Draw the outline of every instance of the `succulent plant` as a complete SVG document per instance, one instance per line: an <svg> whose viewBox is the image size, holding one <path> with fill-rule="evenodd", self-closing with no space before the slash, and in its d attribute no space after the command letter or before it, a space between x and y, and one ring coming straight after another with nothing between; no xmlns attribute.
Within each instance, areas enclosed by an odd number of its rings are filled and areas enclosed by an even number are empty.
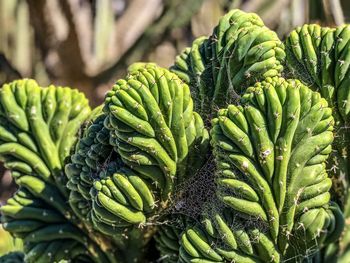
<svg viewBox="0 0 350 263"><path fill-rule="evenodd" d="M287 260L297 261L305 257L312 257L312 248L316 246L321 247L336 240L343 229L343 216L338 206L330 200L329 190L332 183L327 174L324 164L331 150L333 123L332 111L319 93L312 91L297 80L286 80L279 78L268 78L264 81L256 83L253 87L249 87L243 97L241 106L230 105L226 108L218 111L218 117L212 120L211 140L217 165L215 176L218 187L217 198L226 205L223 209L202 220L205 224L187 229L181 238L180 256L184 262L196 262L189 259L207 260L217 262L227 261L242 262L283 262Z"/></svg>
<svg viewBox="0 0 350 263"><path fill-rule="evenodd" d="M33 80L19 80L3 86L0 91L1 117L1 141L0 150L1 158L7 168L11 170L19 189L11 199L1 209L3 225L4 229L11 232L14 236L22 238L24 242L25 258L26 262L35 262L66 259L86 258L87 251L91 258L99 258L98 262L106 262L107 258L99 247L88 236L88 230L82 226L71 209L66 203L68 192L65 186L67 180L63 170L64 162L77 138L78 131L90 112L87 100L81 92L67 88L51 86L47 88L42 88Z"/></svg>
<svg viewBox="0 0 350 263"><path fill-rule="evenodd" d="M285 57L284 47L275 32L272 31L265 27L262 21L256 14L243 12L235 9L222 17L209 38L205 37L201 37L195 40L190 48L186 48L176 59L175 63L171 70L180 76L185 82L189 83L192 88L199 112L203 115L211 113L218 108L227 106L227 103L237 101L239 95L243 92L245 88L259 80L268 77L279 76L283 69L282 65Z"/></svg>
<svg viewBox="0 0 350 263"><path fill-rule="evenodd" d="M142 186L147 195L142 195L141 205L145 206L143 197L150 203L154 203L153 194L148 189L142 179L137 176L123 165L119 156L113 149L113 146L109 144L110 138L108 129L103 126L106 119L106 114L102 112L102 108L98 107L93 111L93 116L88 123L86 128L75 148L74 152L71 156L71 160L65 165L65 171L69 180L67 186L70 190L69 202L75 214L90 227L110 238L114 248L120 254L127 256L128 253L133 254L128 256L130 262L141 257L143 248L150 239L145 237L152 231L145 231L149 229L138 229L138 225L145 222L145 216L138 210L131 205L140 204L140 198L135 203L133 195L140 196L137 192L140 188L135 189L133 185ZM135 223L137 227L132 227Z"/></svg>
<svg viewBox="0 0 350 263"><path fill-rule="evenodd" d="M193 103L190 96L189 87L185 84L174 74L153 64L137 63L129 66L129 75L124 79L118 80L112 90L107 94L103 111L100 107L95 110L94 117L88 125L76 146L70 162L66 166L66 173L69 179L68 187L71 191L69 201L76 214L95 229L103 234L112 238L119 249L131 252L137 258L136 254L146 245L154 231L153 221L158 212L167 207L169 196L174 185L182 182L188 174L195 173L205 160L208 146L208 132L204 127L202 119L193 109Z"/></svg>
<svg viewBox="0 0 350 263"><path fill-rule="evenodd" d="M285 41L287 58L286 60L290 73L315 90L318 90L327 101L332 108L335 120L335 130L336 134L333 146L334 150L330 159L329 168L333 170L335 174L335 186L339 185L340 189L335 189L338 193L340 201L345 202L348 185L348 177L350 166L349 152L350 138L350 94L349 83L348 56L349 50L348 45L350 38L350 27L345 25L334 28L321 27L313 24L314 25L305 25L292 31Z"/></svg>
<svg viewBox="0 0 350 263"><path fill-rule="evenodd" d="M168 70L151 63L138 62L129 66L127 77L118 80L106 96L103 104L91 111L84 95L73 89L51 86L43 89L33 80L24 79L5 84L0 90L0 157L20 188L0 209L4 228L14 236L24 240L24 262L58 262L65 260L76 262L150 262L154 244L163 262L337 262L348 262L350 248L349 223L344 225L344 217L349 218L350 208L348 185L349 114L348 63L348 25L334 29L309 24L293 31L283 45L274 32L268 29L257 15L234 9L222 18L210 37L199 37L176 58L175 64ZM345 185L340 195L331 179L335 172L337 181ZM10 254L0 260L18 259Z"/></svg>

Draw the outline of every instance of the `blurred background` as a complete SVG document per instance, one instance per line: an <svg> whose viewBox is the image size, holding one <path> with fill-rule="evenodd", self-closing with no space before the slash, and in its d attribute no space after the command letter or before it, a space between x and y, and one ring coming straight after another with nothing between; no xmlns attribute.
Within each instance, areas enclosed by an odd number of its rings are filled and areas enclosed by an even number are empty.
<svg viewBox="0 0 350 263"><path fill-rule="evenodd" d="M51 83L58 85L74 87L83 91L90 100L92 107L102 102L105 93L116 79L124 75L129 64L138 61L151 61L165 67L172 65L175 57L184 47L189 46L194 38L204 35L210 35L219 18L230 9L239 8L248 12L254 12L261 16L267 26L276 31L282 39L294 28L305 23L317 23L328 26L339 25L350 21L350 0L345 0L0 0L0 85L18 78L35 78L40 85L45 86ZM0 166L0 204L4 202L15 189L8 172ZM13 242L0 226L0 255L6 251L14 249L21 245Z"/></svg>

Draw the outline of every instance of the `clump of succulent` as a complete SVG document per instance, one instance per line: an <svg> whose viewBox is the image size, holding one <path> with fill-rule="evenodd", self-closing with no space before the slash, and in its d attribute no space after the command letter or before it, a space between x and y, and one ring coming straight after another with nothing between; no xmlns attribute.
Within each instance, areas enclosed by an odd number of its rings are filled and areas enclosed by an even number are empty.
<svg viewBox="0 0 350 263"><path fill-rule="evenodd" d="M0 159L10 171L20 189L0 209L4 228L24 243L24 256L15 257L20 262L59 262L63 260L74 262L150 262L158 259L167 262L335 262L349 262L349 230L343 221L349 214L348 190L348 148L349 98L347 53L350 49L347 25L333 30L309 24L292 32L284 44L273 31L268 29L257 15L234 9L222 18L210 37L199 37L176 58L175 64L168 70L151 63L136 63L131 65L125 78L119 79L106 95L103 105L91 110L83 94L73 89L53 86L41 87L33 80L24 79L5 84L0 90ZM337 182L343 182L343 188L337 188ZM10 255L0 259L6 262Z"/></svg>

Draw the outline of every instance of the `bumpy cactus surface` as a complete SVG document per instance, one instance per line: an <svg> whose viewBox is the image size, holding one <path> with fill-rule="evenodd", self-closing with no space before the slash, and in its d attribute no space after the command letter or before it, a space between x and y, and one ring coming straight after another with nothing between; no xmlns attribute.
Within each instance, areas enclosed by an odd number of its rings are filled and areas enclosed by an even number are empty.
<svg viewBox="0 0 350 263"><path fill-rule="evenodd" d="M211 131L212 143L217 164L216 179L218 186L217 196L227 207L205 220L203 225L187 229L182 237L180 255L185 263L191 258L220 262L224 260L238 262L279 262L293 258L297 261L306 256L312 257L312 248L333 242L339 237L343 226L343 220L341 212L337 205L331 202L329 190L332 182L328 177L325 167L325 162L331 150L333 122L333 118L325 100L295 79L287 81L278 78L268 79L249 88L243 96L243 106L230 105L225 109L219 110L217 118L213 119L213 127Z"/></svg>
<svg viewBox="0 0 350 263"><path fill-rule="evenodd" d="M336 189L343 203L347 191L348 183L348 177L350 166L349 149L350 141L350 96L349 79L350 75L349 66L349 60L350 26L346 25L335 28L331 28L321 27L317 25L305 25L292 31L286 41L287 64L290 70L291 74L299 78L314 89L319 91L333 109L336 123L336 136L333 146L335 150L330 159L329 166L335 173L340 189Z"/></svg>
<svg viewBox="0 0 350 263"><path fill-rule="evenodd" d="M237 101L243 89L247 87L261 78L279 76L283 68L283 63L285 56L283 45L275 33L267 28L256 14L246 13L239 10L233 10L220 19L219 23L209 38L205 37L201 37L195 40L191 48L187 48L177 57L174 65L171 70L178 74L181 78L192 86L193 91L199 112L204 114L225 106L229 102Z"/></svg>
<svg viewBox="0 0 350 263"><path fill-rule="evenodd" d="M62 259L89 258L99 258L99 262L107 261L107 258L95 242L88 238L87 230L82 227L73 212L67 204L68 191L65 185L67 181L63 170L64 162L77 138L78 131L90 112L87 100L83 94L69 88L51 86L47 88L42 88L33 80L20 80L9 84L5 84L0 91L1 115L1 140L0 153L6 167L12 170L12 174L20 188L13 197L1 208L3 227L14 235L24 239L25 258L26 262L39 262L58 261Z"/></svg>
<svg viewBox="0 0 350 263"><path fill-rule="evenodd" d="M198 38L178 56L170 71L151 63L136 63L131 65L125 78L119 79L107 94L102 105L91 111L83 94L73 89L51 86L43 89L33 80L18 80L0 88L0 157L20 188L0 209L3 228L24 241L24 254L11 254L0 258L0 262L95 262L108 263L150 262L158 259L164 262L338 262L350 262L350 241L349 218L350 213L349 168L349 96L348 55L350 47L349 25L333 29L308 24L293 31L283 44L274 32L268 29L257 15L233 9L219 21L211 36ZM339 181L344 185L337 189Z"/></svg>
<svg viewBox="0 0 350 263"><path fill-rule="evenodd" d="M187 175L195 173L205 160L208 146L208 133L201 118L193 109L193 104L188 86L180 81L176 75L153 64L136 63L129 68L129 75L124 79L118 80L113 88L106 96L104 110L97 108L94 112L94 117L88 125L76 146L70 162L66 166L66 173L69 179L68 187L71 191L69 201L76 214L95 229L112 238L119 249L132 249L134 255L148 242L154 229L151 225L157 213L166 207L173 186L183 181Z"/></svg>

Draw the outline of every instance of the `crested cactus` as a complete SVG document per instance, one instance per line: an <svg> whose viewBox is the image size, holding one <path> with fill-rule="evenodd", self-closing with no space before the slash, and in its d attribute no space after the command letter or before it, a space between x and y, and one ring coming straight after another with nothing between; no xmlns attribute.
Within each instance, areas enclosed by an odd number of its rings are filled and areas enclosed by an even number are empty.
<svg viewBox="0 0 350 263"><path fill-rule="evenodd" d="M147 193L141 196L146 198L149 203L148 209L154 203L153 194L147 187L143 181L124 167L118 154L113 150L113 146L108 142L110 141L109 130L103 125L106 120L106 114L102 113L102 108L98 107L94 111L80 140L77 144L69 162L65 166L66 175L69 179L67 186L70 190L69 203L76 215L89 226L111 239L114 247L120 254L131 253L134 255L129 257L131 262L141 256L142 249L147 243L149 238L142 238L149 235L148 231L144 231L133 226L133 224L140 224L145 222L145 215L136 209L133 205L144 205L144 199L134 201L134 195L139 196L131 182L138 186L143 186L142 190ZM125 191L127 187L131 191ZM124 179L128 178L129 182ZM140 242L140 239L145 241Z"/></svg>
<svg viewBox="0 0 350 263"><path fill-rule="evenodd" d="M328 169L334 174L333 178L333 188L336 195L336 201L344 207L347 222L350 218L346 210L350 203L349 178L350 166L350 159L349 155L350 149L350 99L348 59L349 47L349 35L350 29L349 25L345 25L334 28L321 27L317 25L305 25L292 31L285 41L286 51L286 62L289 69L289 73L299 78L313 89L318 90L327 101L332 108L335 121L335 139L333 145L333 150L328 162ZM331 255L342 254L338 261L343 262L348 261L347 246L343 244L348 242L346 237L349 231L345 230L342 240L339 244L337 248L328 248L328 252L332 250ZM326 251L323 259L326 263L334 259L327 255Z"/></svg>
<svg viewBox="0 0 350 263"><path fill-rule="evenodd" d="M350 108L349 69L348 53L349 53L350 27L346 25L335 28L331 28L321 27L317 25L305 25L292 31L286 40L285 44L287 57L286 62L290 72L294 76L299 78L314 89L319 91L333 109L335 121L335 130L336 134L333 146L334 150L330 159L329 167L335 174L336 191L342 203L346 202L346 194L348 185L350 164L349 154L350 148Z"/></svg>
<svg viewBox="0 0 350 263"><path fill-rule="evenodd" d="M185 231L182 238L180 253L186 263L191 258L220 262L224 260L238 262L281 262L285 260L297 261L310 253L310 249L316 245L320 247L337 239L342 231L343 221L342 215L336 204L330 202L330 192L331 182L325 169L325 162L331 150L333 122L333 117L325 99L296 80L287 81L277 78L267 78L264 82L258 83L246 90L241 106L229 105L227 109L218 110L218 116L212 122L211 139L217 164L216 179L218 187L217 198L225 204L225 208L206 219L204 226L196 226ZM217 243L217 247L209 245ZM215 238L222 242L215 242Z"/></svg>
<svg viewBox="0 0 350 263"><path fill-rule="evenodd" d="M68 192L65 186L67 180L63 170L64 162L77 138L78 131L90 112L87 100L83 94L71 89L51 86L47 88L42 88L33 80L21 80L4 85L0 91L1 117L1 140L0 153L6 167L12 170L12 175L19 186L19 191L1 208L3 227L15 236L22 238L24 242L25 258L26 262L46 262L50 260L58 261L64 259L86 258L88 254L92 258L100 258L101 262L107 262L107 257L99 247L88 236L88 230L81 226L74 213L66 203ZM62 241L66 242L62 248Z"/></svg>
<svg viewBox="0 0 350 263"><path fill-rule="evenodd" d="M124 79L118 80L112 90L107 94L103 111L98 108L94 111L94 117L88 125L76 146L70 162L66 165L66 173L69 179L67 187L71 190L69 201L76 214L96 230L112 238L117 247L126 251L131 248L137 260L136 251L146 245L155 229L152 225L153 217L166 206L174 184L181 183L187 174L195 173L205 160L208 146L208 134L199 115L193 111L193 103L190 96L189 87L183 83L172 73L153 64L137 63L129 67L129 75Z"/></svg>
<svg viewBox="0 0 350 263"><path fill-rule="evenodd" d="M329 103L334 108L337 119L336 121L347 123L349 118L350 108L348 82L348 64L347 59L350 27L346 25L335 28L322 27L313 24L300 27L291 32L286 41L287 64L292 74L298 77L306 83L319 90L322 95Z"/></svg>
<svg viewBox="0 0 350 263"><path fill-rule="evenodd" d="M26 174L30 175L36 173L44 182L51 183L56 183L62 194L66 195L67 191L65 187L66 182L62 171L65 159L69 154L72 146L76 139L76 135L82 123L88 117L90 110L87 100L84 95L76 90L72 90L68 88L58 87L51 86L45 89L40 88L34 80L19 80L3 86L0 91L1 119L1 138L0 155L6 167L11 170L20 174Z"/></svg>
<svg viewBox="0 0 350 263"><path fill-rule="evenodd" d="M150 262L154 248L158 248L160 260L164 262L348 262L350 256L349 217L350 213L349 168L349 116L350 112L348 80L349 25L333 29L308 24L293 31L283 44L274 32L268 29L257 15L234 9L222 18L210 37L199 37L178 56L170 71L154 64L139 62L129 66L127 77L118 80L106 96L103 104L91 111L85 96L74 89L50 86L44 89L33 80L17 80L0 88L0 159L10 171L20 189L0 208L3 228L24 241L24 254L10 254L0 258L0 262L58 262L62 261L108 263ZM338 182L344 183L339 194Z"/></svg>
<svg viewBox="0 0 350 263"><path fill-rule="evenodd" d="M190 48L186 48L176 59L175 63L171 70L177 74L185 81L189 83L192 87L198 110L202 114L209 114L214 110L218 108L225 107L228 103L236 101L245 88L257 81L267 77L279 76L284 67L282 66L285 56L283 45L275 33L267 28L256 14L248 13L238 10L233 10L220 19L219 23L209 38L205 37L201 37L195 40Z"/></svg>
<svg viewBox="0 0 350 263"><path fill-rule="evenodd" d="M90 174L97 176L106 167L105 163L109 158L112 153L113 149L108 143L109 136L108 131L104 128L103 123L105 116L101 112L101 108L94 109L93 117L85 130L78 143L76 144L75 151L71 156L70 161L65 167L65 172L68 178L67 186L70 190L70 194L69 201L72 208L79 217L83 220L91 223L90 213L91 213L92 206L90 194L90 189L93 184L92 179L93 178Z"/></svg>
<svg viewBox="0 0 350 263"><path fill-rule="evenodd" d="M202 119L193 109L193 102L191 98L189 87L174 74L166 70L149 64L130 72L126 80L119 80L113 88L107 95L105 101L105 112L108 114L106 124L111 133L111 137L123 162L133 170L152 183L160 190L161 200L166 201L175 183L180 183L190 174L203 163L208 143L208 133L204 128Z"/></svg>

